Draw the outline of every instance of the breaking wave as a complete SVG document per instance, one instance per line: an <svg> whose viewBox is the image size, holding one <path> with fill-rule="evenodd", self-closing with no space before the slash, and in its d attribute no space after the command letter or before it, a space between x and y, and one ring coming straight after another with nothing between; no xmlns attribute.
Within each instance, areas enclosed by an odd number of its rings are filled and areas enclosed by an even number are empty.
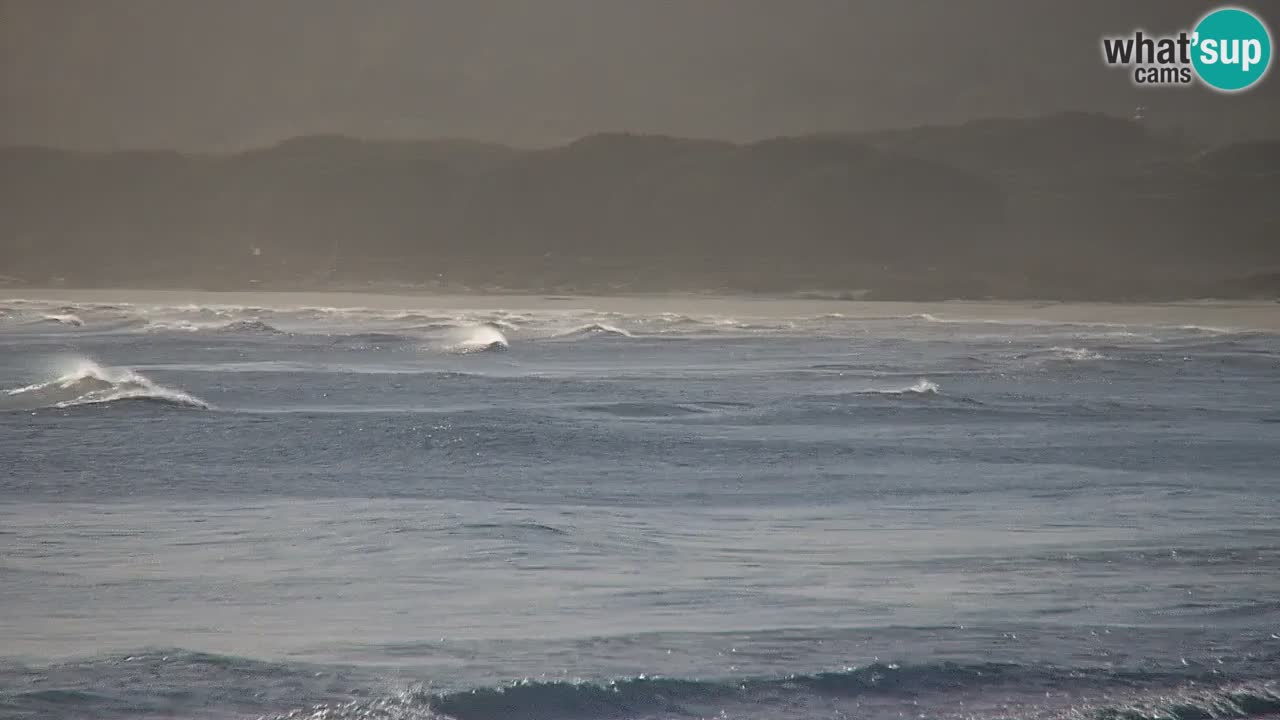
<svg viewBox="0 0 1280 720"><path fill-rule="evenodd" d="M0 410L33 410L47 408L65 408L84 405L103 404L126 400L155 402L177 406L204 409L211 407L206 402L181 390L161 385L129 369L104 367L92 361L82 359L76 361L56 379L6 391L0 397Z"/></svg>
<svg viewBox="0 0 1280 720"><path fill-rule="evenodd" d="M458 328L450 333L445 350L452 353L465 354L506 350L509 346L508 340L495 325L489 323L463 328Z"/></svg>
<svg viewBox="0 0 1280 720"><path fill-rule="evenodd" d="M506 331L511 332L519 330L519 326L512 322L501 319L490 319L484 323L502 331Z"/></svg>
<svg viewBox="0 0 1280 720"><path fill-rule="evenodd" d="M232 334L267 334L271 335L284 334L280 330L259 319L248 319L244 320L237 320L216 328L217 332Z"/></svg>
<svg viewBox="0 0 1280 720"><path fill-rule="evenodd" d="M1086 361L1107 359L1103 354L1085 348L1063 347L1056 346L1049 348L1048 352L1055 359L1070 361Z"/></svg>
<svg viewBox="0 0 1280 720"><path fill-rule="evenodd" d="M180 320L174 320L172 321L150 321L145 324L144 329L149 332L197 332L210 328L190 321Z"/></svg>
<svg viewBox="0 0 1280 720"><path fill-rule="evenodd" d="M421 688L378 698L319 705L276 716L279 720L449 718L455 720L606 718L699 717L809 717L804 708L812 710L829 703L834 707L865 697L912 700L924 693L951 693L987 688L1000 690L991 707L969 695L966 718L1008 717L1009 695L1040 689L1017 703L1027 716L1139 720L1166 720L1174 718L1273 718L1280 710L1280 693L1269 684L1242 684L1192 689L1168 678L1144 677L1138 672L1116 679L1101 671L1066 671L1055 668L995 663L968 665L945 663L908 666L878 663L842 671L729 681L640 676L605 682L521 681L508 685L437 694ZM1118 679L1113 692L1106 693L1107 705L1054 706L1049 689L1106 687ZM845 717L843 711L820 716Z"/></svg>
<svg viewBox="0 0 1280 720"><path fill-rule="evenodd" d="M78 315L71 313L62 313L58 314L45 314L36 322L41 323L55 324L72 327L83 327L85 323Z"/></svg>
<svg viewBox="0 0 1280 720"><path fill-rule="evenodd" d="M223 322L197 322L179 319L150 321L145 326L146 330L156 332L202 332L226 334L250 334L273 335L285 334L284 332L260 319L253 318Z"/></svg>
<svg viewBox="0 0 1280 720"><path fill-rule="evenodd" d="M618 327L601 323L589 323L554 335L555 338L566 338L600 336L629 337L633 337L632 333L628 331Z"/></svg>
<svg viewBox="0 0 1280 720"><path fill-rule="evenodd" d="M921 378L915 383L910 386L901 388L879 389L864 390L862 394L891 395L899 396L906 395L937 395L941 392L939 385L925 378Z"/></svg>
<svg viewBox="0 0 1280 720"><path fill-rule="evenodd" d="M961 317L963 309L937 308L938 315L926 312L872 313L872 308L856 308L839 312L768 315L706 314L687 312L609 312L587 306L561 309L533 309L520 312L474 308L266 307L260 305L83 303L13 299L0 302L0 320L55 332L86 328L98 333L141 331L309 336L370 332L432 334L485 324L508 336L514 333L537 339L624 338L637 334L650 338L725 336L792 333L821 337L874 336L882 330L899 334L903 325L915 333L967 334L979 340L997 341L1013 336L1020 342L1035 339L1046 348L1104 341L1186 344L1273 341L1275 328L1235 328L1230 326L1161 324L1162 318L1124 323L1035 318L1035 308L1027 307L1027 317ZM1098 360L1085 352L1073 357L1065 348L1060 359L1068 361Z"/></svg>
<svg viewBox="0 0 1280 720"><path fill-rule="evenodd" d="M1083 665L984 660L901 663L882 661L827 670L776 670L705 677L636 675L574 679L553 676L497 683L463 684L419 676L413 685L400 684L410 676L391 681L402 693L391 690L382 669L285 662L157 648L125 656L100 656L40 668L1 660L0 707L17 717L101 718L256 717L283 720L577 720L733 717L745 720L920 717L977 720L1206 720L1210 718L1275 718L1280 712L1275 653L1248 657L1248 664L1213 662L1208 657L1149 659L1132 666L1090 661ZM457 530L487 538L571 539L573 528L521 519L479 518L456 525Z"/></svg>

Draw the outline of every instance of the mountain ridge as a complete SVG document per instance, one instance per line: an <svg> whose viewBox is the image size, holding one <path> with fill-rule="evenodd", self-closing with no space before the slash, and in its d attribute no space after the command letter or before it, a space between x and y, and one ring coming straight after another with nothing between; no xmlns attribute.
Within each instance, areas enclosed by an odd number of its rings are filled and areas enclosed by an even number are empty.
<svg viewBox="0 0 1280 720"><path fill-rule="evenodd" d="M1164 135L1132 120L1090 113L1062 113L1034 118L998 118L898 130L786 136L746 143L618 132L596 133L558 146L530 149L462 139L370 140L332 135L301 136L261 148L229 153L183 153L171 150L93 151L0 147L0 275L26 285L325 288L391 283L443 290L606 291L845 292L873 298L1153 299L1270 296L1280 290L1269 278L1280 266L1279 222L1270 199L1280 192L1280 141L1208 146Z"/></svg>

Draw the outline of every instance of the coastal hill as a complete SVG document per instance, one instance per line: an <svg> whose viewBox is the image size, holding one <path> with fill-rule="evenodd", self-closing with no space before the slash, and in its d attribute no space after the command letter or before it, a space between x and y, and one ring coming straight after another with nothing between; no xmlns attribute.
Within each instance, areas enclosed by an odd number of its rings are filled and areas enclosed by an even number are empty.
<svg viewBox="0 0 1280 720"><path fill-rule="evenodd" d="M830 294L874 298L1150 299L1276 296L1280 285L1280 141L1208 147L1150 130L1137 122L1093 114L1069 113L1029 119L997 119L890 131L786 137L748 143L604 133L555 147L528 150L463 140L373 141L337 136L304 137L236 154L186 154L169 151L93 152L24 147L0 148L0 274L14 285L317 289L392 286L440 290L586 292L708 291Z"/></svg>

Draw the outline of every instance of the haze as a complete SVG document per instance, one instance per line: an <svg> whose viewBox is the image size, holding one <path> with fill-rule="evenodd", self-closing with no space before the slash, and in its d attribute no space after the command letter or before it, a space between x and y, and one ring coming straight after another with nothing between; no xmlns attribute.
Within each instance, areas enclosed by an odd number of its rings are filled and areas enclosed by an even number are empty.
<svg viewBox="0 0 1280 720"><path fill-rule="evenodd" d="M1101 37L1140 29L1161 35L1189 28L1211 5L1192 2L848 2L549 0L541 2L278 0L272 2L0 0L4 113L0 121L0 286L594 294L682 292L796 294L880 300L1001 299L1109 300L1268 299L1280 294L1274 199L1280 192L1280 105L1273 73L1250 91L1226 97L1202 87L1134 88L1127 70L1103 65Z"/></svg>
<svg viewBox="0 0 1280 720"><path fill-rule="evenodd" d="M1103 45L1130 56L1137 38L1191 31L1217 0L0 0L0 720L248 720L776 720L1280 718L1280 68L1234 96L1210 90L1254 79L1239 63L1205 64L1205 39L1261 41L1256 23L1230 12L1202 28L1200 68L1141 66L1182 86L1135 88L1133 67L1106 67ZM1280 39L1280 1L1246 0L1270 25Z"/></svg>
<svg viewBox="0 0 1280 720"><path fill-rule="evenodd" d="M979 117L1036 115L1073 109L1128 116L1141 103L1154 121L1216 140L1259 136L1280 125L1274 77L1238 98L1203 92L1134 90L1120 72L1102 67L1098 47L1100 33L1183 29L1213 4L1202 2L1021 2L1016 0L872 2L721 0L694 2L634 2L627 0L547 0L531 2L293 0L204 2L197 0L1 0L0 13L0 143L89 148L241 149L306 134L338 133L367 138L465 137L521 145L552 145L604 130L748 140L771 136L956 122Z"/></svg>

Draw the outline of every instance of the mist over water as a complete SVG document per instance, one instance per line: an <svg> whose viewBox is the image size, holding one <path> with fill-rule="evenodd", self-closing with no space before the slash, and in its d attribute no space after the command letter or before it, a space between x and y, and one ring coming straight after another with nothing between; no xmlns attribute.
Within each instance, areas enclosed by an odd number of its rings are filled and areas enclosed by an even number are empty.
<svg viewBox="0 0 1280 720"><path fill-rule="evenodd" d="M830 718L1068 718L1269 717L1278 714L1280 541L1274 526L1280 322L1268 304L1089 305L992 303L891 304L715 298L429 297L41 291L0 303L0 716L49 718Z"/></svg>

